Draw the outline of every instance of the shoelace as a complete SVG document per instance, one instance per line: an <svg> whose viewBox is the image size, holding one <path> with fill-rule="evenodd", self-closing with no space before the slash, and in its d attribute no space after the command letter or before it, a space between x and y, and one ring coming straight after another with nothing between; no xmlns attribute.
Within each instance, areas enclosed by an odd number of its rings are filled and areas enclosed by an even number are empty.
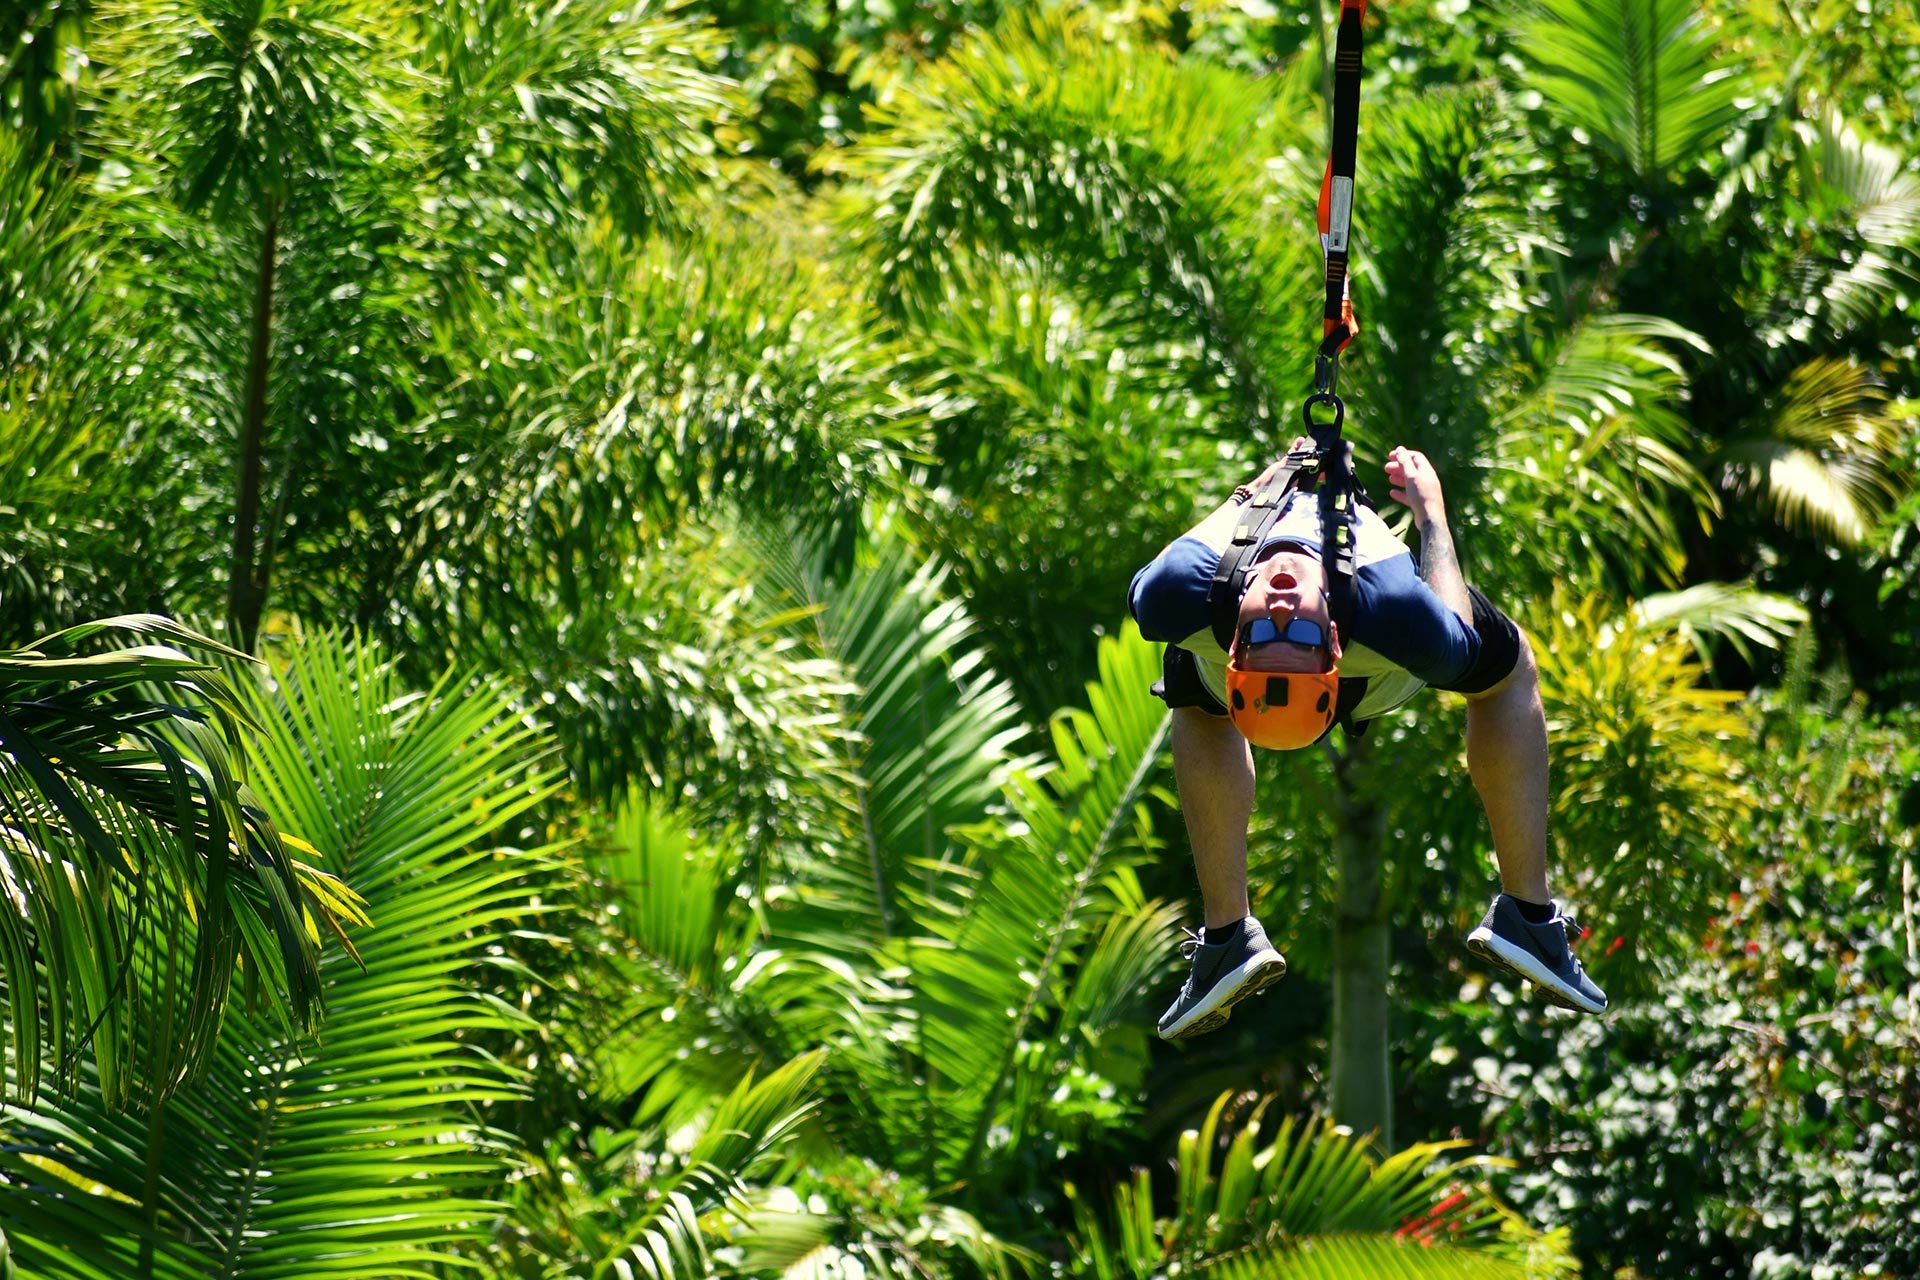
<svg viewBox="0 0 1920 1280"><path fill-rule="evenodd" d="M1201 946L1205 945L1204 929L1198 931L1183 928L1182 932L1186 935L1179 943L1182 960L1191 961ZM1184 1000L1191 991L1193 975L1191 969L1183 984L1178 998Z"/></svg>
<svg viewBox="0 0 1920 1280"><path fill-rule="evenodd" d="M1587 930L1574 918L1561 911L1559 918L1564 927L1568 946L1568 959L1574 973L1584 977L1584 968L1574 950L1578 942L1587 935Z"/></svg>

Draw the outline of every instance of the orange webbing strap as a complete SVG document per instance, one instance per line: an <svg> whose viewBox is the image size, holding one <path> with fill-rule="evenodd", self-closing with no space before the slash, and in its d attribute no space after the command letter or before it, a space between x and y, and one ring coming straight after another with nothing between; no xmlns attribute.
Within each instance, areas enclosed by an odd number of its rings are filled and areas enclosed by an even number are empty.
<svg viewBox="0 0 1920 1280"><path fill-rule="evenodd" d="M1325 260L1322 358L1336 358L1358 332L1350 296L1348 271L1361 77L1362 29L1366 0L1342 0L1335 45L1331 150L1318 203L1318 224Z"/></svg>

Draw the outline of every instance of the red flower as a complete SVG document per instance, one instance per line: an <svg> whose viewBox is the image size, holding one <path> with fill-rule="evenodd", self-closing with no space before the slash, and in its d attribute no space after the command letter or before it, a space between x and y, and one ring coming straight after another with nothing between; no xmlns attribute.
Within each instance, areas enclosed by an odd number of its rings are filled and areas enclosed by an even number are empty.
<svg viewBox="0 0 1920 1280"><path fill-rule="evenodd" d="M1457 1229L1457 1225L1446 1221L1449 1214L1469 1200L1466 1191L1456 1191L1440 1201L1425 1213L1408 1219L1394 1232L1396 1238L1416 1241L1429 1247L1435 1243L1438 1231L1443 1228Z"/></svg>
<svg viewBox="0 0 1920 1280"><path fill-rule="evenodd" d="M1610 956L1619 950L1624 944L1625 940L1623 936L1617 936L1609 946L1606 954Z"/></svg>
<svg viewBox="0 0 1920 1280"><path fill-rule="evenodd" d="M1759 942L1755 941L1749 941L1746 945L1746 950L1751 954L1756 954L1761 950Z"/></svg>

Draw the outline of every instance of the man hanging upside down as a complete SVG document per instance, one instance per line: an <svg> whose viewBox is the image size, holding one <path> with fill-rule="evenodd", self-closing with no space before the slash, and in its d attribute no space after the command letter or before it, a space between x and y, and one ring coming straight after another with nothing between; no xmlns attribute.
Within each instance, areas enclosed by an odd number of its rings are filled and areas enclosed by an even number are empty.
<svg viewBox="0 0 1920 1280"><path fill-rule="evenodd" d="M1385 465L1393 499L1410 508L1422 544L1418 563L1375 511L1357 507L1349 615L1335 621L1321 554L1322 526L1316 495L1293 489L1237 584L1239 603L1228 650L1217 639L1208 594L1248 498L1268 485L1284 485L1292 471L1285 457L1165 549L1133 578L1129 608L1147 638L1167 642L1163 679L1153 690L1173 709L1172 743L1177 785L1204 905L1204 929L1185 944L1193 969L1157 1028L1162 1039L1188 1038L1221 1026L1236 1003L1281 979L1287 966L1249 909L1247 835L1254 798L1253 745L1286 751L1315 744L1336 722L1361 723L1401 706L1425 684L1467 696L1467 766L1490 823L1503 891L1467 940L1471 953L1529 979L1557 1004L1591 1013L1604 1012L1608 1000L1569 951L1568 922L1551 897L1547 876L1548 753L1536 668L1526 638L1512 621L1463 580L1449 533L1440 479L1423 453L1396 447ZM1304 437L1293 444L1294 457L1311 446Z"/></svg>

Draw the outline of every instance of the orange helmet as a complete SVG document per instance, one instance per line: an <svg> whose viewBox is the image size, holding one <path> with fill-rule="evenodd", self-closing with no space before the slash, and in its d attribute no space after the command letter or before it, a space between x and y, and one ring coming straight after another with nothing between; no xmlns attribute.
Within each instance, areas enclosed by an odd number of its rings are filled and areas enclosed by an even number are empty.
<svg viewBox="0 0 1920 1280"><path fill-rule="evenodd" d="M1257 619L1240 627L1226 670L1230 722L1255 746L1276 750L1291 750L1313 745L1332 727L1337 712L1339 677L1329 652L1327 668L1320 672L1275 672L1244 669L1238 664L1243 645L1281 638L1268 619ZM1264 622L1270 634L1264 639L1248 635L1258 631Z"/></svg>

